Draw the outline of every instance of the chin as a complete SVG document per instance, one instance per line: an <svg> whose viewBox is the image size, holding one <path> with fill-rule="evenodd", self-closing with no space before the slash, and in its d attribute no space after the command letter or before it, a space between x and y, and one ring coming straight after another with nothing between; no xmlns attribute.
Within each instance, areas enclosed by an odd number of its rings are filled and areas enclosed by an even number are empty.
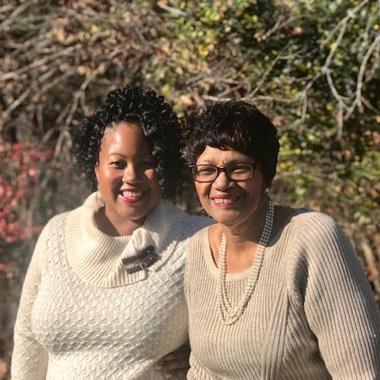
<svg viewBox="0 0 380 380"><path fill-rule="evenodd" d="M123 218L127 220L133 220L146 218L150 211L146 207L142 209L134 208L136 209L124 210L125 211L120 213Z"/></svg>
<svg viewBox="0 0 380 380"><path fill-rule="evenodd" d="M127 221L138 220L145 218L148 213L147 214L147 209L142 210L138 208L128 207L127 209L125 208L118 209L116 212L118 216L121 220Z"/></svg>
<svg viewBox="0 0 380 380"><path fill-rule="evenodd" d="M213 210L209 212L209 214L216 222L227 226L232 225L239 221L239 220L241 216L240 211L228 209L230 210Z"/></svg>

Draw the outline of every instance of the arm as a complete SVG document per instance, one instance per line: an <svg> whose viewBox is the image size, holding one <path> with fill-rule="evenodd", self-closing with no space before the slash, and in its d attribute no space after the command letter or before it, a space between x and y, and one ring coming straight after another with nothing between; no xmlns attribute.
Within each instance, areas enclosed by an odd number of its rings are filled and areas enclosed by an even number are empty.
<svg viewBox="0 0 380 380"><path fill-rule="evenodd" d="M190 348L189 341L184 344L176 350L163 357L155 366L156 370L161 372L166 378L171 379L186 379L186 376L189 369L189 364Z"/></svg>
<svg viewBox="0 0 380 380"><path fill-rule="evenodd" d="M38 240L25 278L15 325L14 334L14 345L11 370L12 380L42 380L46 378L46 374L48 359L47 351L36 341L31 328L31 314L33 305L38 292L41 279L41 259L47 237L47 228L45 227Z"/></svg>
<svg viewBox="0 0 380 380"><path fill-rule="evenodd" d="M330 218L324 215L316 214L308 227L304 229L303 234L308 262L308 276L305 294L305 311L308 322L317 339L321 355L333 379L356 380L380 379L380 314L365 274L353 248L348 239L336 223Z"/></svg>

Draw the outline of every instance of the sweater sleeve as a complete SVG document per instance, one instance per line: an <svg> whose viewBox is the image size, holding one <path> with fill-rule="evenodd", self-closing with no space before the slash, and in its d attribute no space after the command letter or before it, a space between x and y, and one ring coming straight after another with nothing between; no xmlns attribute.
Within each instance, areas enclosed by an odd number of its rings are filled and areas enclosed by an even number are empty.
<svg viewBox="0 0 380 380"><path fill-rule="evenodd" d="M37 295L41 279L41 260L44 256L44 251L48 233L47 225L39 236L24 282L14 330L14 345L11 368L12 380L41 380L46 378L48 355L45 349L36 340L32 331L31 324L31 318L32 308Z"/></svg>
<svg viewBox="0 0 380 380"><path fill-rule="evenodd" d="M308 265L308 275L304 303L306 317L310 326L317 339L321 355L333 379L358 380L380 379L380 314L365 274L354 250L347 237L333 219L323 214L314 213L307 227L303 228L302 237L305 247Z"/></svg>

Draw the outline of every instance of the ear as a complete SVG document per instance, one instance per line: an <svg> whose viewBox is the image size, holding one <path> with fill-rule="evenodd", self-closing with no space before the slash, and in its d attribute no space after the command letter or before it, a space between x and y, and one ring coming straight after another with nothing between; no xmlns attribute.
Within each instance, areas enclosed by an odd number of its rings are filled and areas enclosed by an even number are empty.
<svg viewBox="0 0 380 380"><path fill-rule="evenodd" d="M99 183L99 163L97 162L94 168L95 175L97 180L97 183Z"/></svg>

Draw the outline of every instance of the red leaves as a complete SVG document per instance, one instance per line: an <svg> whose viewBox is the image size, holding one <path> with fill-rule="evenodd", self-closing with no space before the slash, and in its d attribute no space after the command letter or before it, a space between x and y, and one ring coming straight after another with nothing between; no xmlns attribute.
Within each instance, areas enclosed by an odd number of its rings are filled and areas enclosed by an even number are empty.
<svg viewBox="0 0 380 380"><path fill-rule="evenodd" d="M0 153L1 161L5 163L5 171L1 170L0 187L0 241L9 244L25 240L40 231L41 227L31 225L28 221L27 212L30 207L30 201L37 190L40 171L40 165L50 159L52 155L52 151L48 150L42 150L36 143L26 141L13 144L0 143ZM2 249L0 243L0 253Z"/></svg>

